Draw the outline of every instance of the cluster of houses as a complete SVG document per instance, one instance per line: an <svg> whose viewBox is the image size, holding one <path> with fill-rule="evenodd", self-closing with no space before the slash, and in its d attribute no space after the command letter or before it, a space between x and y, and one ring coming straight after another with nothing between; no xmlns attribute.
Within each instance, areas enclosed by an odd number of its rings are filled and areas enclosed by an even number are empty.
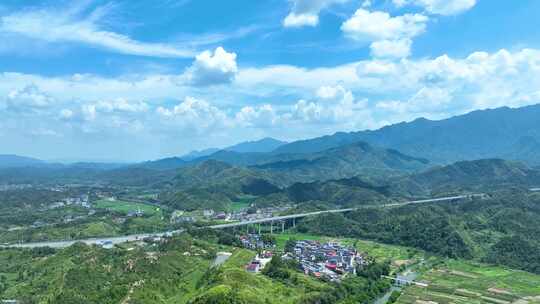
<svg viewBox="0 0 540 304"><path fill-rule="evenodd" d="M251 212L247 208L242 210L231 213L228 218L233 221L248 221L260 219L267 218L274 216L277 214L287 210L291 208L290 206L282 206L280 207L276 207L260 208L255 210L255 212Z"/></svg>
<svg viewBox="0 0 540 304"><path fill-rule="evenodd" d="M301 269L305 274L312 275L319 278L326 278L332 281L338 281L347 274L356 272L356 267L369 264L365 256L361 255L355 248L344 246L336 242L332 242L322 243L317 241L304 240L297 241L293 250L285 254L282 258L287 259L294 259L298 261Z"/></svg>
<svg viewBox="0 0 540 304"><path fill-rule="evenodd" d="M248 234L246 235L241 235L238 237L243 247L249 249L253 250L266 249L274 249L276 244L265 242L263 239L262 235L258 234Z"/></svg>
<svg viewBox="0 0 540 304"><path fill-rule="evenodd" d="M61 208L66 206L77 205L81 206L85 208L91 208L91 206L89 200L89 195L85 194L84 194L77 197L70 197L66 198L61 201L56 202L48 206L48 209L54 209Z"/></svg>
<svg viewBox="0 0 540 304"><path fill-rule="evenodd" d="M212 220L231 221L248 221L272 217L279 213L287 210L291 208L290 206L284 206L280 207L259 208L255 210L247 208L232 212L220 212L210 209L200 211L188 212L178 210L174 212L171 221L177 223L192 223L200 220L204 220L208 221Z"/></svg>

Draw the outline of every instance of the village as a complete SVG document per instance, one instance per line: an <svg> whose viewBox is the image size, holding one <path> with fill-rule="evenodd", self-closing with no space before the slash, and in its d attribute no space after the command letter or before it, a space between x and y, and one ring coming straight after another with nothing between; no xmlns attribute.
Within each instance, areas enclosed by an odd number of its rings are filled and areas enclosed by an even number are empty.
<svg viewBox="0 0 540 304"><path fill-rule="evenodd" d="M171 222L176 223L189 223L205 221L238 222L249 221L267 218L278 215L292 208L292 206L269 207L263 208L255 208L255 206L252 206L228 212L222 211L216 211L211 209L192 211L192 212L180 210L174 211L171 217Z"/></svg>
<svg viewBox="0 0 540 304"><path fill-rule="evenodd" d="M296 241L283 252L278 251L275 242L271 236L256 234L247 234L238 237L243 247L260 252L246 267L246 271L256 273L261 271L274 255L279 255L284 260L293 260L298 262L299 270L314 277L331 281L339 281L349 274L356 274L357 267L368 266L370 261L365 255L360 253L355 248L346 246L338 242L324 242L309 240L302 240Z"/></svg>

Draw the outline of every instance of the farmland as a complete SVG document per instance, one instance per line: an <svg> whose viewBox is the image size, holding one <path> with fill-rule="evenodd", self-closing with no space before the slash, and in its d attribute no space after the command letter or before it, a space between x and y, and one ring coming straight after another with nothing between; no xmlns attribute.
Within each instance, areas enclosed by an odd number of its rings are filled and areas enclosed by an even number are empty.
<svg viewBox="0 0 540 304"><path fill-rule="evenodd" d="M462 304L499 303L497 304L514 303L524 304L540 303L540 276L520 271L471 262L448 260L436 265L420 276L418 280L430 284L427 288L412 286L406 288L397 303L404 304L418 303L443 304L451 303Z"/></svg>
<svg viewBox="0 0 540 304"><path fill-rule="evenodd" d="M152 215L156 214L160 212L158 208L154 206L147 204L117 200L101 200L94 202L95 207L99 209L106 209L117 212L126 214L130 212L135 212L139 210L145 214Z"/></svg>

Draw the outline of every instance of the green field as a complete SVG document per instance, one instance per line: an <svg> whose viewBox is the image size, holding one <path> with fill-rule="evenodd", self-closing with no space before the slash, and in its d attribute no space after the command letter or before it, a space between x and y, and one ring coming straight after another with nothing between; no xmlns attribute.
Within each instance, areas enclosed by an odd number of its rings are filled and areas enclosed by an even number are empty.
<svg viewBox="0 0 540 304"><path fill-rule="evenodd" d="M136 211L141 210L146 215L154 215L160 213L157 207L151 205L140 203L131 202L118 200L113 201L107 200L100 200L93 203L96 208L104 209L108 209L114 211L127 214L127 213Z"/></svg>
<svg viewBox="0 0 540 304"><path fill-rule="evenodd" d="M234 211L238 211L242 209L248 208L256 197L256 196L247 195L243 195L243 196L238 197L237 200L232 202L231 206L231 210Z"/></svg>
<svg viewBox="0 0 540 304"><path fill-rule="evenodd" d="M412 286L406 288L397 303L404 304L436 304L448 304L452 303L459 304L477 304L484 303L507 304L514 303L519 304L540 303L540 276L520 271L508 269L471 262L450 260L444 262L425 272L417 280L430 284L427 288Z"/></svg>

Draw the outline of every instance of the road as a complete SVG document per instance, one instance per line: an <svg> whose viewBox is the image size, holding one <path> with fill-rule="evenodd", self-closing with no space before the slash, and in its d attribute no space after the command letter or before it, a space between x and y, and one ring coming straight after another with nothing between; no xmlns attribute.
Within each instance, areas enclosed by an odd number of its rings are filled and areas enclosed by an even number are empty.
<svg viewBox="0 0 540 304"><path fill-rule="evenodd" d="M255 220L209 226L205 227L212 229L222 229L247 225L280 221L324 214L341 213L355 211L369 207L393 207L417 204L452 201L457 200L475 197L483 197L485 194L473 194L471 195L464 195L447 197L403 202L381 205L376 205L364 206L357 208L352 208L328 210L273 217ZM82 242L89 245L100 245L106 242L111 242L113 245L140 240L149 237L161 237L182 232L182 229L177 231L171 231L156 233L137 234L117 237L97 238L63 241L35 242L4 245L0 245L0 248L37 248L42 247L63 248L68 247L78 242Z"/></svg>
<svg viewBox="0 0 540 304"><path fill-rule="evenodd" d="M162 237L164 236L182 232L182 230L175 231L155 233L136 234L116 237L96 238L76 240L62 241L50 241L38 242L24 243L4 245L0 245L0 248L37 248L42 247L61 248L65 248L70 246L78 242L84 243L88 245L101 245L105 243L105 242L109 242L113 245L140 240L149 237Z"/></svg>

